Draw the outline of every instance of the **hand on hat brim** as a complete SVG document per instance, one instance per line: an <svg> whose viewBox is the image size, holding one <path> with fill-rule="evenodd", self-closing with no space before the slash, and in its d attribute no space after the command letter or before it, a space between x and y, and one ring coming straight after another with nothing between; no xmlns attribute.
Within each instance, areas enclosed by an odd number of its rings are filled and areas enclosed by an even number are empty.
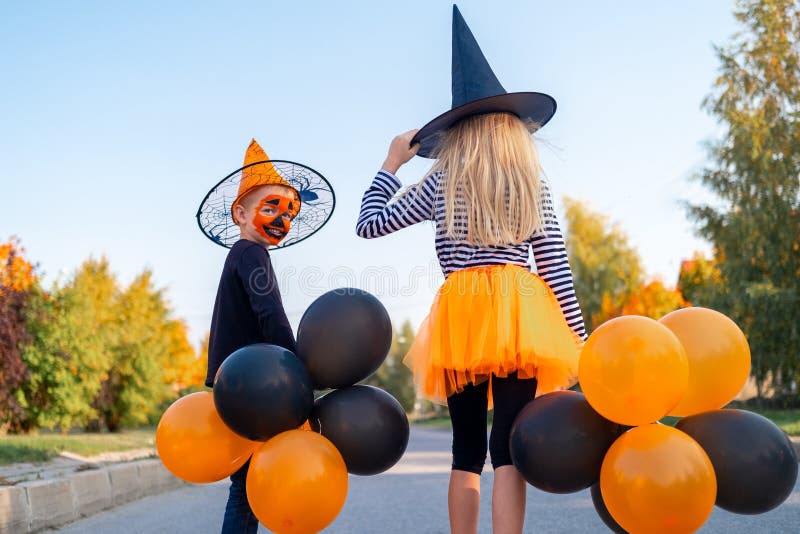
<svg viewBox="0 0 800 534"><path fill-rule="evenodd" d="M441 134L460 120L471 116L492 113L512 113L527 123L531 123L536 125L533 131L542 127L552 118L555 113L557 105L555 99L547 94L535 92L518 92L498 95L472 101L468 103L454 108L440 115L429 122L420 129L411 141L411 145L419 143L418 156L429 158L436 158L435 153Z"/></svg>

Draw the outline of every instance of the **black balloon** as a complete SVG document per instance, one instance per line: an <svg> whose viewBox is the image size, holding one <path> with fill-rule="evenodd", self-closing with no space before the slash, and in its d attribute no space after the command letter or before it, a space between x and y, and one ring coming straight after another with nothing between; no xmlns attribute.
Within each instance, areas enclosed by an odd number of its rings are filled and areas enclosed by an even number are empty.
<svg viewBox="0 0 800 534"><path fill-rule="evenodd" d="M542 490L554 493L571 493L587 488L599 480L601 465L607 450L622 432L622 427L602 417L589 405L583 394L571 391L560 391L544 395L528 403L517 416L512 427L510 439L510 450L513 463L528 483Z"/></svg>
<svg viewBox="0 0 800 534"><path fill-rule="evenodd" d="M313 302L305 312L300 322L297 337L297 354L305 364L316 389L340 388L353 385L367 377L380 367L390 348L392 336L392 325L387 311L377 298L362 289L342 288L325 293Z"/></svg>
<svg viewBox="0 0 800 534"><path fill-rule="evenodd" d="M708 455L714 468L717 480L717 493L716 504L722 508L735 513L746 514L756 514L766 512L778 506L791 494L798 475L798 458L791 441L785 433L770 420L760 415L742 410L727 409L706 412L681 419L675 426L698 442Z"/></svg>
<svg viewBox="0 0 800 534"><path fill-rule="evenodd" d="M299 427L310 415L314 401L311 380L301 361L289 350L272 344L252 344L237 350L225 359L216 376L213 388L215 406L222 420L236 433L251 440L264 441L281 432Z"/></svg>
<svg viewBox="0 0 800 534"><path fill-rule="evenodd" d="M318 399L309 421L313 430L319 432L333 443L342 455L349 473L360 475L372 475L380 473L392 467L401 457L405 451L409 438L409 423L403 408L397 400L387 392L371 386L359 385L333 391Z"/></svg>
<svg viewBox="0 0 800 534"><path fill-rule="evenodd" d="M614 532L618 534L628 534L616 521L611 515L606 506L602 495L599 482L598 482L591 486L591 497L595 508L602 521Z"/></svg>

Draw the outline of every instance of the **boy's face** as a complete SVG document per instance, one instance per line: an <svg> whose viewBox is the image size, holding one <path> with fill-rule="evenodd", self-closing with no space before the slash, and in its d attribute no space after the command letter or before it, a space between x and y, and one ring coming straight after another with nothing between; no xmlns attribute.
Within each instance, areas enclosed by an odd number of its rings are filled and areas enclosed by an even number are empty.
<svg viewBox="0 0 800 534"><path fill-rule="evenodd" d="M236 217L240 227L242 237L259 243L266 247L279 244L289 232L291 223L299 211L300 203L295 191L284 186L278 185L266 185L258 188L249 193L235 208Z"/></svg>

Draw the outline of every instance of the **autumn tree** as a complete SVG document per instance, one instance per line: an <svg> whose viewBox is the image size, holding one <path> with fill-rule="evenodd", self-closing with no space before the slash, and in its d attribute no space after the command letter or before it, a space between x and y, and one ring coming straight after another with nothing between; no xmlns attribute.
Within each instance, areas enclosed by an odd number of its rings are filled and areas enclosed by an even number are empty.
<svg viewBox="0 0 800 534"><path fill-rule="evenodd" d="M720 299L724 297L727 292L727 288L722 282L722 277L717 260L706 258L702 252L695 252L691 259L682 261L680 269L677 288L688 302L692 305L714 308Z"/></svg>
<svg viewBox="0 0 800 534"><path fill-rule="evenodd" d="M30 373L29 379L18 390L28 412L29 427L56 427L67 430L74 426L86 426L98 416L92 404L113 363L113 348L118 338L119 325L116 315L116 301L119 291L117 281L106 259L95 260L90 258L79 267L69 281L61 287L54 287L49 293L38 287L33 290L26 314L31 340L23 349L23 357Z"/></svg>
<svg viewBox="0 0 800 534"><path fill-rule="evenodd" d="M12 237L7 241L0 244L0 287L14 291L24 291L33 285L36 280L34 273L34 265L24 258L25 251L18 238Z"/></svg>
<svg viewBox="0 0 800 534"><path fill-rule="evenodd" d="M14 393L27 377L27 370L21 355L20 346L26 343L29 337L26 329L24 312L28 302L30 289L35 282L33 265L24 258L24 251L18 239L12 238L0 245L0 430L16 432L26 430L24 404L19 401Z"/></svg>
<svg viewBox="0 0 800 534"><path fill-rule="evenodd" d="M17 239L0 245L0 431L24 432L40 427L57 428L66 431L78 425L98 431L103 425L114 431L122 425L148 422L165 407L162 402L174 399L187 388L203 384L206 362L189 342L187 324L172 316L163 290L155 288L150 271L144 271L123 291L106 259L88 259L63 283L44 289L35 275L33 266L25 260Z"/></svg>
<svg viewBox="0 0 800 534"><path fill-rule="evenodd" d="M406 412L413 411L415 400L415 393L412 376L410 369L403 364L403 359L414 341L414 332L410 322L406 320L402 325L399 331L394 331L391 346L386 359L379 369L364 382L367 384L376 386L385 390L398 400Z"/></svg>
<svg viewBox="0 0 800 534"><path fill-rule="evenodd" d="M649 317L657 320L671 312L689 305L679 290L675 288L668 288L659 280L654 280L647 283L641 284L630 293L624 296L620 303L613 303L610 298L605 298L601 306L601 310L596 317L602 323L612 318L624 315L639 315Z"/></svg>
<svg viewBox="0 0 800 534"><path fill-rule="evenodd" d="M764 382L769 378L779 394L797 395L796 385L800 379L800 207L798 199L800 187L800 4L792 0L742 0L737 2L734 15L741 28L726 46L715 48L721 67L711 94L704 100L704 107L725 128L722 136L708 144L710 163L696 178L716 196L714 204L687 204L689 215L696 223L698 233L712 243L717 252L716 260L725 290L713 304L741 326L750 341L753 360L752 371L762 394Z"/></svg>
<svg viewBox="0 0 800 534"><path fill-rule="evenodd" d="M199 367L200 379L196 386L191 386L185 391L203 390L207 373L208 363L208 350L210 338L210 331L206 331L200 342L197 356L199 361L197 364Z"/></svg>
<svg viewBox="0 0 800 534"><path fill-rule="evenodd" d="M188 337L188 327L183 320L175 319L168 319L162 328L168 341L167 351L163 353L164 359L159 363L164 370L163 379L165 384L167 384L176 397L185 389L195 386L202 386L205 380L207 365L207 337L205 341L205 354L202 345L200 354L191 343Z"/></svg>
<svg viewBox="0 0 800 534"><path fill-rule="evenodd" d="M628 295L635 291L643 279L643 269L639 255L619 226L611 224L608 216L594 212L585 203L569 198L564 198L566 209L566 245L573 274L575 290L590 332L604 321L603 303L606 302L606 307L621 307Z"/></svg>
<svg viewBox="0 0 800 534"><path fill-rule="evenodd" d="M94 404L103 422L110 431L116 431L123 425L133 425L146 423L151 413L157 410L163 400L171 394L164 380L164 370L162 363L168 358L171 340L165 333L165 325L169 320L170 312L162 289L155 288L150 270L145 270L132 281L130 285L121 292L115 310L119 328L117 341L113 346L113 362Z"/></svg>

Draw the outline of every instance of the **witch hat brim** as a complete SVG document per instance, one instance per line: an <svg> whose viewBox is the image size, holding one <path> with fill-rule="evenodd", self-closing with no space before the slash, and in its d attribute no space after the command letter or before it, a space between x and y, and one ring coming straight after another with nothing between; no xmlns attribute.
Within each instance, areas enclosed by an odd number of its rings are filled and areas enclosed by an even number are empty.
<svg viewBox="0 0 800 534"><path fill-rule="evenodd" d="M442 133L460 120L471 116L490 113L512 113L529 125L533 131L545 125L553 116L556 110L556 102L554 98L546 94L538 92L506 92L492 70L458 8L454 4L453 8L452 65L452 105L450 110L440 115L423 126L412 139L411 145L420 144L417 155L424 157L436 157L436 150Z"/></svg>
<svg viewBox="0 0 800 534"><path fill-rule="evenodd" d="M492 96L473 101L445 112L429 122L419 130L412 140L411 146L419 142L420 148L416 155L423 157L434 157L442 133L462 119L476 115L502 112L511 113L523 120L532 122L532 132L543 126L552 118L555 113L557 105L555 99L547 94L535 92L516 92Z"/></svg>
<svg viewBox="0 0 800 534"><path fill-rule="evenodd" d="M240 239L240 228L234 223L231 213L232 205L242 197L241 185L254 169L261 170L267 168L279 174L283 183L270 182L257 185L287 185L297 192L301 202L300 211L292 221L290 229L285 238L277 245L270 247L270 250L286 248L306 239L321 229L330 219L335 207L335 196L332 186L320 173L309 167L295 162L284 160L267 160L253 162L238 169L221 180L206 194L196 214L197 222L203 234L216 244L228 248Z"/></svg>

